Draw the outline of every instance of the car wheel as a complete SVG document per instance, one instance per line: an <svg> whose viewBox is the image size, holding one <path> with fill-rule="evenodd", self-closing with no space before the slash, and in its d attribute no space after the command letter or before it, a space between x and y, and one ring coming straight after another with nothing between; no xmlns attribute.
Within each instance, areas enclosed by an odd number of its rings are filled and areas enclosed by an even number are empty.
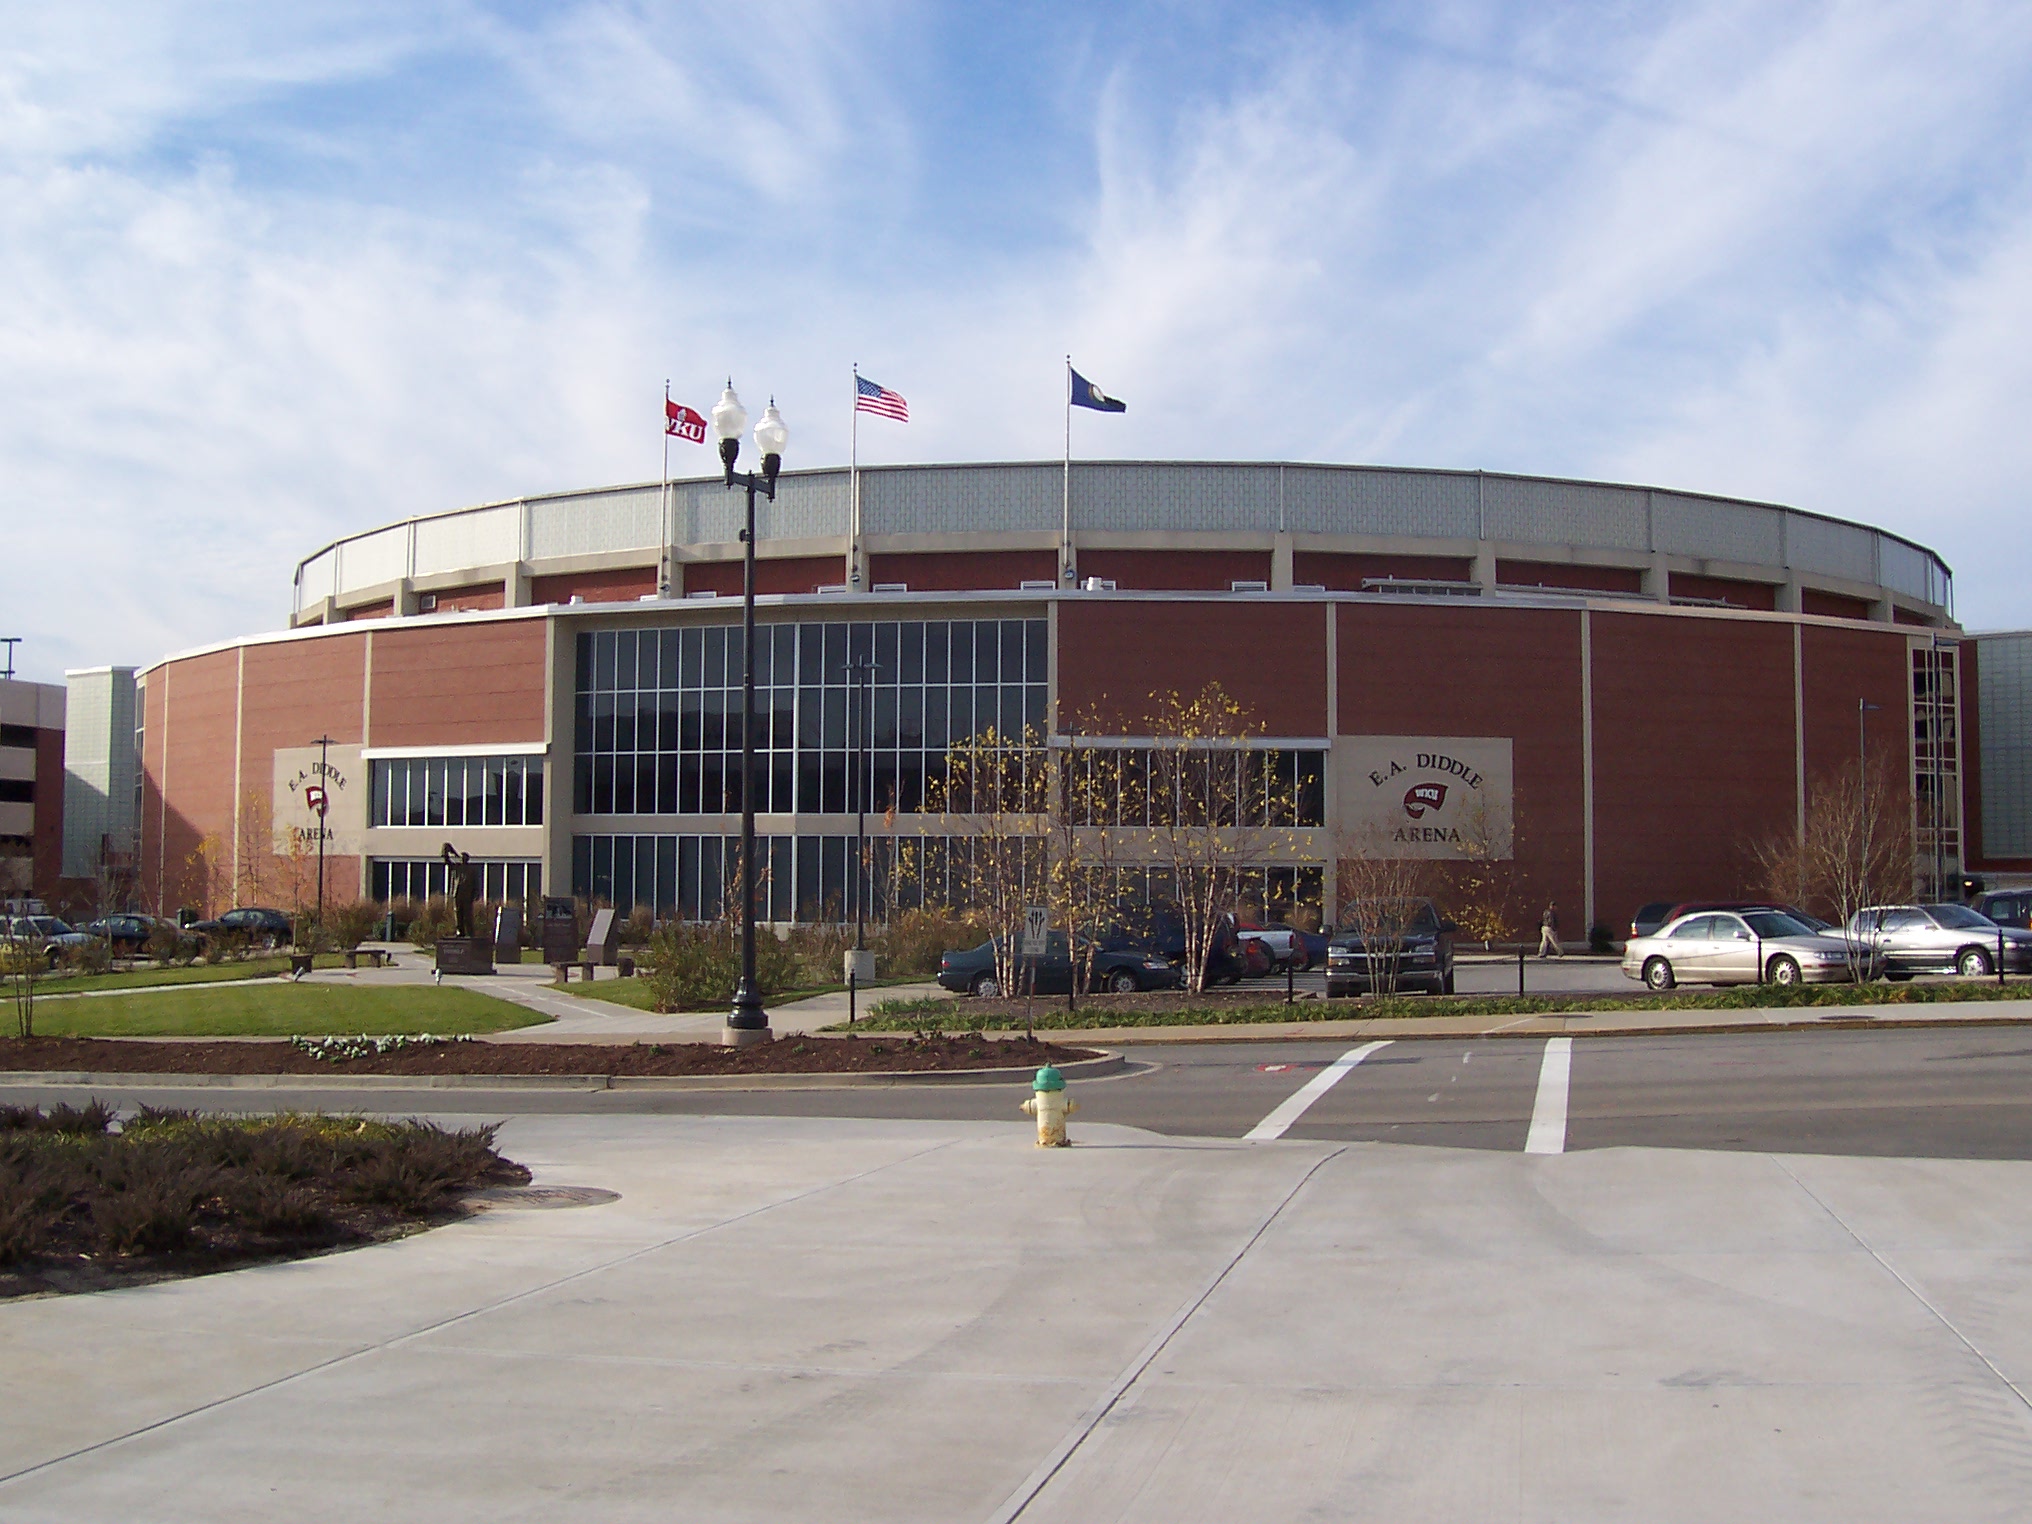
<svg viewBox="0 0 2032 1524"><path fill-rule="evenodd" d="M1961 978L1970 980L1988 977L1992 971L1992 962L1988 953L1978 948L1966 948L1959 955L1955 966Z"/></svg>
<svg viewBox="0 0 2032 1524"><path fill-rule="evenodd" d="M1799 964L1789 956L1779 956L1773 958L1768 965L1767 972L1768 981L1776 986L1787 987L1795 986L1801 983L1801 972Z"/></svg>
<svg viewBox="0 0 2032 1524"><path fill-rule="evenodd" d="M1908 971L1885 970L1883 977L1888 982L1906 982L1912 979L1913 975Z"/></svg>
<svg viewBox="0 0 2032 1524"><path fill-rule="evenodd" d="M970 993L977 998L988 999L998 998L1001 993L1000 985L995 975L991 973L983 973L975 978L970 987Z"/></svg>
<svg viewBox="0 0 2032 1524"><path fill-rule="evenodd" d="M1670 990L1675 987L1676 981L1673 971L1668 961L1661 957L1655 957L1648 960L1643 967L1643 980L1647 987L1656 991Z"/></svg>
<svg viewBox="0 0 2032 1524"><path fill-rule="evenodd" d="M1139 992L1141 985L1135 974L1126 969L1117 969L1108 976L1106 986L1109 991L1116 994L1129 994Z"/></svg>

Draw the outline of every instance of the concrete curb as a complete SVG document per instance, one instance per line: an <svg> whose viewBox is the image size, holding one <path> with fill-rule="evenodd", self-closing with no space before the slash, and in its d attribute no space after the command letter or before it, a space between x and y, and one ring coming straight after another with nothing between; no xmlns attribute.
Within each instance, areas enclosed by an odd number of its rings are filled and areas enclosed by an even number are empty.
<svg viewBox="0 0 2032 1524"><path fill-rule="evenodd" d="M803 1089L811 1090L930 1085L1027 1083L1036 1073L1032 1067L967 1070L846 1072L793 1074L640 1076L578 1075L372 1075L141 1073L61 1071L0 1071L0 1087L73 1087L271 1090L326 1089L397 1092L455 1089L564 1091L631 1090L712 1091ZM1058 1066L1068 1080L1094 1078L1122 1071L1128 1062L1119 1052Z"/></svg>
<svg viewBox="0 0 2032 1524"><path fill-rule="evenodd" d="M1172 1042L1270 1042L1372 1039L1415 1040L1533 1039L1554 1036L1605 1038L1842 1030L1953 1029L2032 1026L2032 1014L1994 1017L1872 1018L1844 1011L1817 1018L1777 1021L1752 1021L1655 1026L1591 1027L1565 1024L1590 1020L1584 1013L1527 1017L1530 1023L1487 1029L1424 1030L1378 1022L1321 1021L1316 1023L1265 1023L1257 1027L1241 1024L1205 1024L1083 1030L1039 1029L1039 1037L1055 1043L1090 1046Z"/></svg>

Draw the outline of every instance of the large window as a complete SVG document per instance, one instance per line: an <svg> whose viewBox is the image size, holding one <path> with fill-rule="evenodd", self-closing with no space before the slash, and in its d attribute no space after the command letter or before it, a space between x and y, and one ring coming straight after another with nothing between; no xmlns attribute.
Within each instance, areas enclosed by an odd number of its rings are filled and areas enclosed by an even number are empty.
<svg viewBox="0 0 2032 1524"><path fill-rule="evenodd" d="M1095 825L1161 825L1172 819L1229 826L1244 825L1316 827L1324 824L1325 751L1224 746L1165 752L1156 766L1151 748L1075 746L1066 764L1086 774L1072 796L1085 805L1083 823ZM1181 804L1166 796L1166 788L1193 788L1200 798Z"/></svg>
<svg viewBox="0 0 2032 1524"><path fill-rule="evenodd" d="M374 859L369 863L373 898L377 901L407 899L419 901L448 893L447 868L441 857L421 859ZM532 859L474 859L472 865L480 873L475 886L477 899L491 901L523 901L538 898L542 891L541 861Z"/></svg>
<svg viewBox="0 0 2032 1524"><path fill-rule="evenodd" d="M765 813L848 814L861 803L872 812L916 812L951 743L992 730L1010 738L1044 724L1048 688L1046 622L1036 619L780 624L758 626L756 661L756 810ZM577 644L575 809L590 815L683 815L733 813L741 808L742 631L737 627L582 631ZM856 731L865 736L871 759L865 777L858 771ZM853 683L854 668L871 660L875 669L867 690Z"/></svg>
<svg viewBox="0 0 2032 1524"><path fill-rule="evenodd" d="M543 757L518 755L371 759L370 826L540 826L543 819Z"/></svg>
<svg viewBox="0 0 2032 1524"><path fill-rule="evenodd" d="M738 835L616 835L575 836L572 892L624 908L649 907L658 915L705 922L737 911L740 854ZM847 836L757 836L759 871L756 900L758 918L771 921L841 921L853 916L856 840ZM998 844L967 837L907 835L869 839L869 867L863 886L868 916L882 921L895 909L968 903L976 855L998 850ZM1044 842L1035 841L1022 871L1035 874L1042 895L1045 881Z"/></svg>

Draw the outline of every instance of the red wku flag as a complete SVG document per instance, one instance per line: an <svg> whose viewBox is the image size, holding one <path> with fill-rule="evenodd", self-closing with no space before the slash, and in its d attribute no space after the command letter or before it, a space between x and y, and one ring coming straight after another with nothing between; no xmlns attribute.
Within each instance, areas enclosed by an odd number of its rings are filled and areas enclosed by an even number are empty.
<svg viewBox="0 0 2032 1524"><path fill-rule="evenodd" d="M699 412L666 398L667 433L694 443L702 443L706 440L707 420Z"/></svg>

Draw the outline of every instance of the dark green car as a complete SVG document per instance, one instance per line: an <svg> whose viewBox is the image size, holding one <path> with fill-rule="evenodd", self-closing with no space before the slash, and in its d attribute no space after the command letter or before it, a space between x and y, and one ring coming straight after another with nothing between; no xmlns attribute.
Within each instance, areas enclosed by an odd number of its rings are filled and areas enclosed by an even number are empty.
<svg viewBox="0 0 2032 1524"><path fill-rule="evenodd" d="M1141 950L1094 951L1088 990L1123 993L1179 987L1183 980L1176 966L1154 953ZM948 951L941 955L937 983L948 990L990 998L1003 994L997 973L993 940L972 949ZM1035 994L1067 994L1073 989L1074 973L1071 946L1065 932L1048 933L1046 955L1035 962ZM1088 943L1079 943L1082 964L1086 958Z"/></svg>

